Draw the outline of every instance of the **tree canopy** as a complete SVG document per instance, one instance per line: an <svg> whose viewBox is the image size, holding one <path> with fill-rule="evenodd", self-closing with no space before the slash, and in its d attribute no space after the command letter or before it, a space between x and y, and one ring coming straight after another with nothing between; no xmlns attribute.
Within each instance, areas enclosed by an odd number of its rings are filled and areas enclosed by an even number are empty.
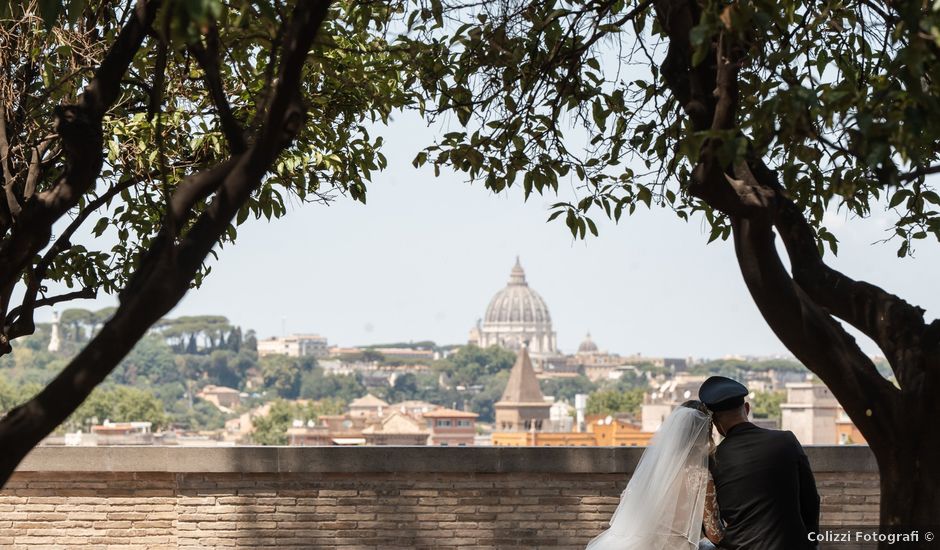
<svg viewBox="0 0 940 550"><path fill-rule="evenodd" d="M7 193L0 205L0 234L12 237L0 250L6 261L1 312L6 319L3 343L31 331L33 309L58 302L122 291L167 221L167 199L204 166L222 165L248 149L253 131L259 129L279 66L278 47L283 43L290 20L289 8L278 2L252 1L229 6L218 0L143 2L135 6L118 0L91 3L73 0L65 2L0 2L3 29L0 43L2 175ZM264 174L263 181L238 208L233 220L219 235L220 245L234 241L238 226L250 217L271 219L284 215L289 201L328 201L344 194L363 202L370 175L386 165L379 136L372 136L369 127L406 103L408 92L395 69L401 63L382 35L392 9L377 3L344 2L334 5L315 50L305 59L300 82L311 124L298 126L296 136ZM71 151L66 128L85 106L95 135L87 144L88 165L70 169L78 151ZM41 213L51 222L68 213L71 217L51 242L49 232L27 235L18 228ZM184 234L208 205L209 194L198 191L183 204L190 210L173 231ZM83 168L82 180L67 197L55 192L60 181L76 175ZM25 301L17 309L9 305L14 280L25 283ZM75 290L59 296L47 295L46 287L55 281ZM76 233L98 236L95 247L73 243ZM199 285L212 266L201 261L191 284ZM38 205L62 199L41 212ZM89 103L68 107L78 97Z"/></svg>
<svg viewBox="0 0 940 550"><path fill-rule="evenodd" d="M660 206L685 219L703 219L712 239L731 239L746 287L769 326L799 361L822 378L867 439L881 466L882 525L914 524L940 512L940 497L922 488L940 481L940 438L909 420L939 415L937 370L940 365L940 320L925 320L925 311L873 283L851 277L827 264L826 254L838 252L838 238L825 224L830 211L865 218L877 213L892 220L886 239L895 241L902 258L927 237L940 238L940 201L932 175L940 173L940 131L933 122L940 114L940 3L916 0L874 1L581 0L474 2L430 0L408 17L406 42L415 57L425 98L424 111L431 119L454 116L451 130L415 157L415 164L460 170L496 193L520 184L527 199L533 192L554 195L563 181L577 196L555 203L550 219L562 217L576 238L598 233L597 215L618 221L638 208ZM898 384L889 383L842 323L855 327L882 349Z"/></svg>

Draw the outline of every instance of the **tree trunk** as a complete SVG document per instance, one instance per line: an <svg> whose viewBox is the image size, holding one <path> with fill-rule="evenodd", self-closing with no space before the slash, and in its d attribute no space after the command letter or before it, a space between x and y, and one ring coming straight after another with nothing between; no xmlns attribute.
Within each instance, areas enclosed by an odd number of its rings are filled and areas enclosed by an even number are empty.
<svg viewBox="0 0 940 550"><path fill-rule="evenodd" d="M905 544L902 548L923 549L934 549L940 547L940 456L940 431L936 424L939 413L935 398L927 398L928 388L922 387L906 401L891 445L873 446L872 449L878 460L880 475L880 524L887 530L896 529L898 533L919 531L920 539L917 543ZM879 544L879 550L890 550L899 547L883 542ZM926 531L931 531L935 537L933 541L927 541L924 537Z"/></svg>
<svg viewBox="0 0 940 550"><path fill-rule="evenodd" d="M72 413L133 347L153 324L174 307L188 290L200 266L224 233L240 208L258 187L281 151L289 145L303 126L306 112L301 102L302 71L309 51L328 12L330 1L300 2L294 7L281 48L278 77L271 91L263 120L248 151L221 164L198 173L182 182L170 198L166 223L152 242L120 296L120 304L112 317L90 343L36 397L12 410L0 420L0 488L8 480L23 457ZM193 207L199 199L208 199L208 204L183 236L176 234L174 229L190 219Z"/></svg>
<svg viewBox="0 0 940 550"><path fill-rule="evenodd" d="M746 286L765 320L784 345L828 386L872 447L878 461L881 477L880 523L883 527L923 531L940 523L940 430L934 424L940 417L940 321L925 322L923 310L873 284L855 280L827 266L818 250L816 235L800 207L791 201L775 174L761 159L749 155L729 165L720 155L721 137L709 137L703 144L687 188L688 193L728 216L732 226L736 254ZM753 45L736 43L733 33L722 33L701 63L692 63L690 32L701 20L701 8L695 0L657 0L654 5L658 21L669 37L669 49L661 67L662 77L697 132L731 130L737 125L738 72ZM898 382L898 386L886 380L839 321L849 324L873 340L886 355ZM785 267L774 241L781 236L792 269ZM938 540L928 541L923 538L906 548L938 548ZM898 546L880 542L881 550Z"/></svg>

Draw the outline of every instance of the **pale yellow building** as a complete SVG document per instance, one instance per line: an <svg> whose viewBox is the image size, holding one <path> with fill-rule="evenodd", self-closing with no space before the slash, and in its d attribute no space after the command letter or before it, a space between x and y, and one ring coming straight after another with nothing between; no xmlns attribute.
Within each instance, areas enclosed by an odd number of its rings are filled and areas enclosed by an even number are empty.
<svg viewBox="0 0 940 550"><path fill-rule="evenodd" d="M380 423L370 425L361 431L367 445L427 445L430 432L422 423L407 414L399 412L393 412L383 418Z"/></svg>
<svg viewBox="0 0 940 550"><path fill-rule="evenodd" d="M610 417L594 419L587 423L587 432L529 432L493 433L493 445L498 446L630 446L645 447L654 434L650 432L644 432L640 426L630 422Z"/></svg>
<svg viewBox="0 0 940 550"><path fill-rule="evenodd" d="M439 408L422 415L431 433L428 441L428 445L459 446L473 446L476 433L476 425L477 413L443 408Z"/></svg>
<svg viewBox="0 0 940 550"><path fill-rule="evenodd" d="M383 400L371 394L366 395L351 401L348 406L350 417L382 417L390 405Z"/></svg>

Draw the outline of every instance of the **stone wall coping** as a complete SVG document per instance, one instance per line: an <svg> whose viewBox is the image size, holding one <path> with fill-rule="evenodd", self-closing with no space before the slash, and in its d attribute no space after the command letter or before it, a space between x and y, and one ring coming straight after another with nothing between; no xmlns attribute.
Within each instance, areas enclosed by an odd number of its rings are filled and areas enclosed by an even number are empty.
<svg viewBox="0 0 940 550"><path fill-rule="evenodd" d="M178 473L440 473L520 474L524 473L575 474L632 473L643 451L640 447L432 447L426 446L304 447L248 446L231 447L109 446L105 447L38 447L27 456L16 470L23 472L155 472ZM814 472L877 472L877 464L868 446L806 446L806 451Z"/></svg>

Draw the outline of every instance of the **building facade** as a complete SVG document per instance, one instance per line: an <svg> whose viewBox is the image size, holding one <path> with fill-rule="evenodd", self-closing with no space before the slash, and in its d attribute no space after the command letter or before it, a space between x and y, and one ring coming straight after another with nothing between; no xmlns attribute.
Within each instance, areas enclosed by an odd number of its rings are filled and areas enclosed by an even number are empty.
<svg viewBox="0 0 940 550"><path fill-rule="evenodd" d="M381 417L388 408L389 404L383 400L371 394L367 394L352 401L348 404L349 415L352 417L371 417L369 418Z"/></svg>
<svg viewBox="0 0 940 550"><path fill-rule="evenodd" d="M802 445L835 445L838 441L836 423L839 416L840 407L836 399L825 385L816 382L787 383L787 401L781 405L781 429L792 431Z"/></svg>
<svg viewBox="0 0 940 550"><path fill-rule="evenodd" d="M276 355L286 355L292 357L302 357L306 356L325 357L330 353L326 338L316 334L295 334L284 337L274 337L256 342L259 356Z"/></svg>
<svg viewBox="0 0 940 550"><path fill-rule="evenodd" d="M476 424L477 414L470 412L444 408L440 408L423 414L423 418L427 423L430 434L428 441L428 445L459 446L473 446L476 433Z"/></svg>
<svg viewBox="0 0 940 550"><path fill-rule="evenodd" d="M401 412L393 412L383 417L380 423L372 424L361 431L367 445L427 445L430 431L417 420L409 415Z"/></svg>

